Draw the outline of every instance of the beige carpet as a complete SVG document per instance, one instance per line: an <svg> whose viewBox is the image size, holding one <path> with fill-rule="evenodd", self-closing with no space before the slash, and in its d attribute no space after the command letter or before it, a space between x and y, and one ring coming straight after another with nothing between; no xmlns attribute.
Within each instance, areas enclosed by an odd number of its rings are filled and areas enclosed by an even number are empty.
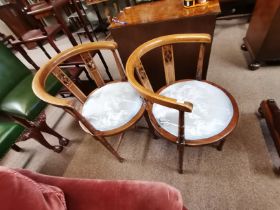
<svg viewBox="0 0 280 210"><path fill-rule="evenodd" d="M120 152L127 161L121 164L99 144L89 136L85 137L63 175L70 177L114 179L133 179L165 182L178 188L182 193L185 204L190 210L215 209L246 209L275 210L280 208L280 180L274 173L272 167L272 155L268 151L267 145L263 136L259 121L255 113L261 100L265 98L271 98L280 99L279 91L280 67L265 67L253 72L246 69L247 60L240 48L247 26L244 22L228 21L218 21L216 29L212 52L208 79L221 85L231 92L238 102L241 116L238 126L234 132L229 136L222 152L218 151L214 148L209 146L205 147L186 148L184 166L185 170L183 175L177 174L177 157L176 146L162 139L156 140L152 139L148 132L144 130L132 130L125 135L125 140L120 148Z"/></svg>

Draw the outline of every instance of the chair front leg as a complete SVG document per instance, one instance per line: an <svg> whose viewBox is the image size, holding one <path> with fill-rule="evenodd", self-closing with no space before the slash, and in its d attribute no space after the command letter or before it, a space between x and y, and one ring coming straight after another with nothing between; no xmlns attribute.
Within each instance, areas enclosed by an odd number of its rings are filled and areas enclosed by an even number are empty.
<svg viewBox="0 0 280 210"><path fill-rule="evenodd" d="M95 136L93 137L97 140L111 152L119 161L119 162L123 162L125 159L121 157L118 153L108 142L104 137L100 136L96 137L98 136Z"/></svg>
<svg viewBox="0 0 280 210"><path fill-rule="evenodd" d="M50 144L49 143L44 137L41 133L37 128L32 128L34 129L31 129L28 135L29 138L32 138L42 145L49 149L53 150L55 152L59 153L63 150L63 146L59 145L56 145L54 146Z"/></svg>
<svg viewBox="0 0 280 210"><path fill-rule="evenodd" d="M69 141L69 140L65 138L48 126L46 122L46 116L44 112L41 112L41 113L35 122L29 121L25 119L13 116L11 117L25 127L31 129L29 130L36 129L42 132L48 133L58 138L59 139L59 143L61 146L65 146L68 145ZM27 138L23 139L26 140L26 139Z"/></svg>
<svg viewBox="0 0 280 210"><path fill-rule="evenodd" d="M58 133L47 125L46 121L46 117L45 113L41 113L41 114L37 121L37 128L41 131L52 135L58 138L59 140L59 144L62 146L67 146L69 144L69 140L65 138Z"/></svg>
<svg viewBox="0 0 280 210"><path fill-rule="evenodd" d="M179 110L181 111L179 111L178 134L178 138L177 142L178 146L177 146L179 154L178 171L181 175L183 172L183 164L184 152L185 142L184 144L185 138L185 126L184 115L184 111Z"/></svg>
<svg viewBox="0 0 280 210"><path fill-rule="evenodd" d="M222 138L217 146L217 150L219 151L222 151L224 143L225 143L226 138L223 138L223 140Z"/></svg>
<svg viewBox="0 0 280 210"><path fill-rule="evenodd" d="M38 128L33 126L34 127L28 127L28 129L22 136L18 138L17 142L21 141L25 141L31 138L32 138L42 145L49 149L50 149L58 153L59 153L63 150L63 146L59 145L56 145L54 146L50 144L47 141L41 133L39 129ZM14 144L11 148L17 151L21 151L21 148ZM26 127L24 124L23 125Z"/></svg>
<svg viewBox="0 0 280 210"><path fill-rule="evenodd" d="M181 174L183 174L183 165L184 151L185 145L183 144L179 144L177 147L179 155L178 168L178 172Z"/></svg>

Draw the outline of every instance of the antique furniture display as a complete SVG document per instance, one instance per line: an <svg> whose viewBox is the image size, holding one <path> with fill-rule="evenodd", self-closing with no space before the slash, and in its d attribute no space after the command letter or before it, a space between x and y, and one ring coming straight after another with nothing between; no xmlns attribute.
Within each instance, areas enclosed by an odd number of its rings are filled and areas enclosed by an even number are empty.
<svg viewBox="0 0 280 210"><path fill-rule="evenodd" d="M114 180L82 179L51 176L41 174L22 169L12 169L0 166L0 175L1 179L0 186L0 200L2 208L11 210L20 209L54 210L54 205L56 210L60 209L77 210L187 210L184 206L182 196L179 190L167 184L158 182L152 182L133 180ZM32 197L32 202L29 201Z"/></svg>
<svg viewBox="0 0 280 210"><path fill-rule="evenodd" d="M6 3L8 4L0 5L0 18L9 28L17 37L21 37L22 36L26 33L32 29L32 25L30 24L28 19L26 17L21 11L19 6L17 4L11 3ZM34 47L34 45L29 44L28 47Z"/></svg>
<svg viewBox="0 0 280 210"><path fill-rule="evenodd" d="M43 1L36 4L29 5L27 1L23 0L26 6L26 14L34 17L38 20L42 20L42 18L46 17L51 15L55 17L58 23L50 26L43 26L39 23L38 26L42 26L37 30L37 33L43 32L43 36L39 36L39 38L43 38L47 33L48 31L43 28L47 28L60 30L62 29L69 39L72 45L76 46L77 42L68 28L66 23L62 16L62 8L69 3L69 0L47 1ZM86 24L82 13L76 1L72 0L71 1L76 11L78 16L84 27L86 33L90 41L95 42ZM107 74L110 80L112 80L112 77L108 69L108 67L101 52L97 50L97 51L93 52L93 57L97 53L101 60L105 68ZM78 66L84 62L79 58L72 58L64 63L62 64L65 66L70 66L74 65ZM57 53L61 52L55 44L53 38L55 37L52 36L48 37L48 40ZM42 45L38 45L45 53L48 58L52 58L48 54L44 49ZM34 30L28 34L34 36L35 30ZM30 42L35 38L30 38L32 39L24 40Z"/></svg>
<svg viewBox="0 0 280 210"><path fill-rule="evenodd" d="M221 150L226 138L236 126L239 116L238 107L236 102L232 95L223 88L211 82L202 79L203 66L206 48L211 42L211 36L207 34L175 34L156 38L141 45L131 54L126 65L126 69L128 80L133 86L146 100L148 113L153 126L158 134L177 145L179 153L179 173L183 173L183 159L185 146L197 146L218 143L217 149ZM199 45L198 57L196 75L196 80L184 79L185 80L178 79L176 70L177 66L173 51L173 46L180 44L189 44L194 43ZM160 48L162 52L162 60L166 84L157 91L154 91L153 87L145 70L145 65L142 64L142 58L155 48ZM153 69L157 72L162 69Z"/></svg>
<svg viewBox="0 0 280 210"><path fill-rule="evenodd" d="M46 28L47 27L44 23L43 18L50 16L54 16L58 23L56 24L51 24L52 28L58 27L59 29L64 31L64 32L67 36L72 44L73 45L77 45L77 43L71 32L68 28L66 23L62 15L63 13L62 11L63 7L69 3L69 0L45 1L40 1L39 3L31 4L28 1L24 0L18 0L23 7L23 9L27 15L31 16L38 20L37 23L37 27L42 31L44 35L48 34ZM59 52L58 48L55 52Z"/></svg>
<svg viewBox="0 0 280 210"><path fill-rule="evenodd" d="M44 146L57 152L62 152L63 146L67 145L69 141L56 132L47 125L44 110L47 104L36 97L32 90L31 84L32 84L33 75L29 69L27 69L13 53L0 42L0 81L1 85L0 94L0 109L1 113L9 116L27 129L27 132L22 136L21 140L26 140L32 137ZM46 89L52 94L56 94L61 87L60 83L52 76L47 82ZM41 133L41 132L45 132L55 136L59 139L59 145L54 146L49 144ZM9 139L9 141L14 141L17 139ZM7 138L4 137L3 141Z"/></svg>
<svg viewBox="0 0 280 210"><path fill-rule="evenodd" d="M22 4L20 0L17 4L12 3L5 5L1 6L1 8L0 17L7 25L12 31L17 31L17 27L20 32L15 33L18 39L17 41L14 41L14 45L18 45L25 44L29 49L34 47L37 45L41 48L47 57L50 58L50 56L43 46L43 43L47 41L54 49L56 52L60 52L54 41L55 37L62 29L62 25L58 24L54 24L49 26L44 26L41 22L34 19L27 15L31 10L36 13L35 17L39 20L44 17L50 14L45 12L45 8L46 6L49 10L49 6L44 2L39 3L37 4L24 7L28 3ZM20 29L24 27L24 30ZM20 9L23 11L25 12L21 12ZM35 12L39 11L38 14ZM9 20L12 19L13 21Z"/></svg>
<svg viewBox="0 0 280 210"><path fill-rule="evenodd" d="M117 20L122 21L119 23L112 23L110 26L110 30L113 38L119 45L119 52L123 63L126 63L129 56L136 48L138 46L147 41L160 36L178 33L207 33L213 36L216 20L216 16L220 13L219 1L215 0L209 1L208 4L202 6L191 8L184 8L182 0L162 0L149 3L142 4L123 9L125 10L117 15ZM197 44L191 44L187 46L173 46L176 48L174 56L177 62L177 79L191 78L195 78L196 66L197 54L192 52L199 50ZM164 75L160 71L155 73L153 69L159 69L163 67L161 62L155 59L156 56L160 56L160 50L154 50L149 56L145 56L142 61L146 68L146 71L154 88L157 89L161 87L164 83ZM211 43L206 48L206 52L204 61L202 78L206 80L207 71L211 48ZM188 60L187 65L185 60Z"/></svg>
<svg viewBox="0 0 280 210"><path fill-rule="evenodd" d="M105 137L120 134L119 142L117 148L119 147L123 136L123 132L135 124L142 116L145 110L145 105L142 99L126 80L126 77L124 71L116 53L117 44L113 42L105 42L86 43L67 50L59 54L52 59L36 73L33 82L33 90L37 96L46 102L55 106L60 107L73 116L80 124L83 130L90 134L98 141L102 144L121 162L124 160L108 142ZM83 59L86 68L89 74L96 84L97 88L87 96L74 84L64 71L59 68L59 64L74 56L79 56ZM112 82L106 83L100 74L91 54L91 52L96 50L107 50L111 51L115 59L116 64L120 79ZM50 74L55 75L58 79L76 98L72 100L57 98L48 94L45 88L45 82ZM76 107L73 103L77 101L81 102Z"/></svg>
<svg viewBox="0 0 280 210"><path fill-rule="evenodd" d="M244 50L248 50L252 60L249 65L249 70L254 70L258 69L261 65L271 61L280 61L280 41L279 43L280 31L279 25L280 19L280 0L267 1L257 0L255 7L249 26L248 30L244 39L244 44L240 47Z"/></svg>
<svg viewBox="0 0 280 210"><path fill-rule="evenodd" d="M271 135L274 141L279 157L280 157L280 110L275 100L270 99L268 100L263 100L260 105L259 109L259 113L261 117L265 118L265 120L269 129Z"/></svg>

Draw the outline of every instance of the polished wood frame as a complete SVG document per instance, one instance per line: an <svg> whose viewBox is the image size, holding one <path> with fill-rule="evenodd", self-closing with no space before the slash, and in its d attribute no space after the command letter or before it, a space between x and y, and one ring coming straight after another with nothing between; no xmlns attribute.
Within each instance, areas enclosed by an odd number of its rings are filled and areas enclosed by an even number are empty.
<svg viewBox="0 0 280 210"><path fill-rule="evenodd" d="M87 72L99 88L107 84L103 80L90 52L98 50L110 50L114 57L121 81L126 81L126 77L120 61L116 53L117 45L115 42L107 41L101 41L103 42L88 43L76 46L62 52L54 57L35 74L32 86L34 93L41 99L46 102L55 106L60 107L70 114L82 124L86 131L87 131L98 141L102 144L121 162L124 160L108 142L104 137L118 134L123 132L134 125L143 115L145 111L145 102L142 106L138 113L127 123L119 128L107 131L100 131L93 127L87 119L81 115L80 110L74 106L73 100L64 99L55 97L47 93L44 88L47 77L52 74L79 100L81 104L84 104L88 97L83 93L67 75L67 74L58 67L61 64L70 58L76 56L80 56L84 62Z"/></svg>
<svg viewBox="0 0 280 210"><path fill-rule="evenodd" d="M276 149L277 149L278 155L280 157L280 114L280 110L277 104L274 99L270 99L268 100L263 100L261 103L258 111L261 117L264 118L268 127L272 138L273 138Z"/></svg>
<svg viewBox="0 0 280 210"><path fill-rule="evenodd" d="M199 43L200 45L198 60L197 64L196 79L201 81L202 77L202 73L205 50L207 44L211 43L211 36L208 34L176 34L159 37L145 43L140 46L132 53L127 62L126 69L128 80L147 101L147 109L151 122L157 133L173 143L177 144L179 153L179 165L178 169L179 173L183 173L183 164L184 146L198 146L216 143L216 142L221 141L217 147L218 150L221 150L225 140L225 137L231 133L237 124L239 116L239 112L237 104L235 100L231 94L223 88L209 81L202 81L215 86L225 93L229 98L233 107L233 116L228 126L223 131L216 135L208 138L192 141L184 138L184 112L192 112L193 104L187 101L179 101L175 99L160 95L158 94L166 87L177 82L188 81L186 80L182 80L176 81L175 76L175 70L172 45L180 43ZM166 82L167 85L158 90L155 94L148 77L142 64L141 63L141 57L150 51L158 47L162 48L163 63L164 67ZM178 138L160 127L152 113L152 109L153 103L156 103L171 108L177 109L179 111L178 134ZM134 77L137 75L138 78Z"/></svg>

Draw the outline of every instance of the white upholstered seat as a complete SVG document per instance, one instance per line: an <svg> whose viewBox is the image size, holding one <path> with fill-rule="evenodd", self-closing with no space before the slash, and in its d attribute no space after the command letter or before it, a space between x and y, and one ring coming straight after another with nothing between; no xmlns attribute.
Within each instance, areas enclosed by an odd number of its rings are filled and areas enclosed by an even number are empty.
<svg viewBox="0 0 280 210"><path fill-rule="evenodd" d="M182 81L171 85L160 91L160 95L167 96L182 101L187 101L193 103L193 111L190 113L185 113L185 139L190 140L197 140L211 137L223 131L229 124L233 116L233 106L228 96L220 89L208 83L194 80L187 81ZM163 129L176 136L178 136L178 123L179 111L174 109L157 104L153 104L152 112L156 120Z"/></svg>
<svg viewBox="0 0 280 210"><path fill-rule="evenodd" d="M113 82L106 85L96 90L89 95L82 109L82 115L98 130L102 131L106 131L118 128L124 125L130 121L140 110L142 106L143 102L142 98L138 94L131 85L127 82Z"/></svg>

